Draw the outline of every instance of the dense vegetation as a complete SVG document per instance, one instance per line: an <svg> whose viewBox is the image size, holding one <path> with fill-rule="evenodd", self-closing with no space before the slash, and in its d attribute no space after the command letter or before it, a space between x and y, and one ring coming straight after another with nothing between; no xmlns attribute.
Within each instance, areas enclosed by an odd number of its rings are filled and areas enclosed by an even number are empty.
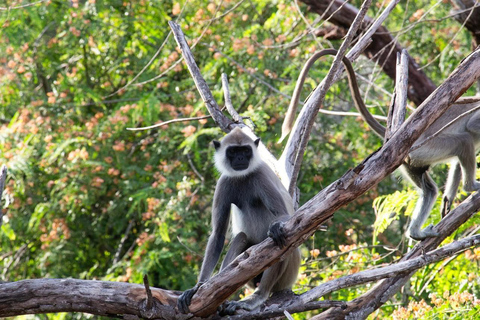
<svg viewBox="0 0 480 320"><path fill-rule="evenodd" d="M152 285L184 291L195 283L209 231L210 208L217 174L213 167L211 141L223 135L211 119L177 122L150 131L128 132L129 127L145 126L177 118L205 116L206 110L183 63L167 23L170 19L178 21L190 42L196 59L217 100L222 101L220 75L225 72L229 76L233 102L239 112L250 119L257 133L277 156L282 146L277 144L284 113L300 69L307 57L320 48L339 47L341 40L329 41L306 32L309 26L322 27L328 26L303 6L291 1L151 1L51 0L24 7L21 1L7 0L0 12L2 35L0 41L0 164L6 164L9 170L0 236L0 281L13 281L32 278L72 278L140 282L143 275L148 274ZM307 241L302 248L304 262L295 290L301 293L317 283L398 259L411 245L404 233L415 191L394 176L337 212L325 231ZM415 274L408 288L377 312L378 317L425 318L474 317L478 312L480 248L425 268ZM436 84L440 83L470 51L471 36L449 14L450 7L442 2L421 0L398 5L387 21L387 26ZM359 118L319 114L306 155L299 182L302 204L379 147L381 143ZM361 86L366 103L378 114L385 115L394 83L366 58L360 58L355 64L356 71L364 77ZM353 106L346 84L342 81L329 91L323 109L349 111ZM302 99L306 97L328 70L330 60L326 59L315 67L306 83ZM364 286L333 293L325 298L350 300L368 288ZM477 232L478 217L457 232L456 237ZM375 16L382 7L380 2L370 8L369 16ZM437 205L431 219L437 222L440 217ZM441 186L446 174L439 174L434 176ZM68 315L49 315L53 318L72 317ZM295 315L300 319L312 314Z"/></svg>

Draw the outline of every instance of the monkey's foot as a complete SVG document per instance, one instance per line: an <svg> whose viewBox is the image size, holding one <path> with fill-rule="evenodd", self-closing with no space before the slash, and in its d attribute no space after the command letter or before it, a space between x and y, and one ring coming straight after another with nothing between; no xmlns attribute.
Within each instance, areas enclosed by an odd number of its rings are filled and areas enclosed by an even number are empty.
<svg viewBox="0 0 480 320"><path fill-rule="evenodd" d="M226 302L223 309L221 313L227 315L231 315L235 314L238 309L241 309L249 311L256 309L258 307L263 304L263 303L266 299L262 298L261 296L257 295L255 293L240 301L232 301Z"/></svg>
<svg viewBox="0 0 480 320"><path fill-rule="evenodd" d="M409 229L407 233L408 236L413 239L419 241L423 240L430 237L435 237L440 236L438 232L434 230L434 226L431 224L422 230L417 230Z"/></svg>
<svg viewBox="0 0 480 320"><path fill-rule="evenodd" d="M480 182L476 181L474 181L473 184L465 184L464 186L464 190L468 192L471 192L480 190Z"/></svg>

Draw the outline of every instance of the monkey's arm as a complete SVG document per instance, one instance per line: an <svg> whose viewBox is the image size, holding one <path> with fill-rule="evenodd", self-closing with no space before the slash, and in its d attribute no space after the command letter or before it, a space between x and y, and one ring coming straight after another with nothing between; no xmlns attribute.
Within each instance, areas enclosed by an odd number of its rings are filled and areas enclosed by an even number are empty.
<svg viewBox="0 0 480 320"><path fill-rule="evenodd" d="M225 237L228 227L230 211L230 202L227 206L226 202L222 203L220 208L214 208L212 216L212 233L209 238L202 265L198 282L202 283L206 281L210 278L217 263L224 246L225 241Z"/></svg>
<svg viewBox="0 0 480 320"><path fill-rule="evenodd" d="M264 186L260 189L263 193L261 197L265 206L271 212L276 216L276 219L270 224L268 233L267 234L279 247L283 248L286 243L286 239L283 226L285 221L289 219L291 213L293 215L293 202L287 191L285 189L276 175L272 172L268 171L264 171L267 177L262 179Z"/></svg>
<svg viewBox="0 0 480 320"><path fill-rule="evenodd" d="M230 214L231 201L227 198L220 199L218 190L222 190L222 184L220 179L217 185L214 197L212 216L212 232L209 238L202 265L198 282L194 287L183 292L177 301L177 308L183 313L189 313L189 307L193 295L197 292L199 287L210 278L216 265L217 264L224 245L226 232L227 232Z"/></svg>

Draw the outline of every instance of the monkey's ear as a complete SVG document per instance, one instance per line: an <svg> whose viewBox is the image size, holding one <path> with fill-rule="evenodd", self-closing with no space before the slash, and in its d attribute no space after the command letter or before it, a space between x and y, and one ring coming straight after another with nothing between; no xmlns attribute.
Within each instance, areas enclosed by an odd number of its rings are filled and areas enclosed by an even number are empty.
<svg viewBox="0 0 480 320"><path fill-rule="evenodd" d="M260 138L259 138L255 140L254 143L256 147L258 147L260 140Z"/></svg>
<svg viewBox="0 0 480 320"><path fill-rule="evenodd" d="M212 141L212 142L216 150L218 150L220 148L221 144L219 141L215 140Z"/></svg>

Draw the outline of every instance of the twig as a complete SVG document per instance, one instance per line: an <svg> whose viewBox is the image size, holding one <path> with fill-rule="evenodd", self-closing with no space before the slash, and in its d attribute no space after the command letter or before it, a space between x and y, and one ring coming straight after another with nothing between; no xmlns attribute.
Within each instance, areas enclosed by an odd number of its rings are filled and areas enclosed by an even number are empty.
<svg viewBox="0 0 480 320"><path fill-rule="evenodd" d="M7 169L6 165L2 165L1 169L0 170L0 226L2 225L3 215L3 207L1 203L2 198L5 185L5 181L7 176Z"/></svg>
<svg viewBox="0 0 480 320"><path fill-rule="evenodd" d="M188 69L205 104L211 116L224 132L229 132L230 130L229 126L232 122L225 115L221 113L220 109L205 81L202 76L185 39L185 37L179 25L169 20L169 25L173 32L176 41L187 64Z"/></svg>
<svg viewBox="0 0 480 320"><path fill-rule="evenodd" d="M109 97L115 95L121 91L124 90L140 77L144 72L153 62L158 56L168 41L172 33L171 31L170 31L165 39L156 52L150 60L135 77L131 80L124 86L112 93L105 97ZM176 19L176 21L178 21L187 6L188 0L186 0L181 10Z"/></svg>
<svg viewBox="0 0 480 320"><path fill-rule="evenodd" d="M194 172L199 178L202 182L204 182L204 178L199 172L196 168L192 161L190 153L187 153L187 158L190 166Z"/></svg>
<svg viewBox="0 0 480 320"><path fill-rule="evenodd" d="M460 27L455 34L451 37L450 38L446 46L442 49L440 53L436 55L433 59L426 64L419 69L422 70L428 67L432 64L446 52L447 48L451 46L451 45L460 33L462 33L465 26L468 21L473 13L474 13L474 8L471 8L471 10L468 15L463 22ZM441 2L439 1L436 3L438 4Z"/></svg>
<svg viewBox="0 0 480 320"><path fill-rule="evenodd" d="M134 131L139 131L157 128L159 127L173 123L186 121L190 121L206 119L213 117L210 115L205 115L207 116L194 117L184 118L180 118L174 119L160 123L151 126L136 128L126 128L127 130Z"/></svg>
<svg viewBox="0 0 480 320"><path fill-rule="evenodd" d="M224 92L225 106L230 115L231 115L234 122L239 123L243 123L243 119L242 118L234 108L231 101L230 91L229 88L227 75L223 72L221 76L222 80L222 87Z"/></svg>
<svg viewBox="0 0 480 320"><path fill-rule="evenodd" d="M148 278L148 276L146 273L143 278L143 280L146 292L147 297L146 302L146 306L147 310L151 309L153 305L153 298L152 293L150 289Z"/></svg>
<svg viewBox="0 0 480 320"><path fill-rule="evenodd" d="M197 256L198 257L203 258L203 255L194 250L189 247L184 243L182 241L180 237L178 236L177 235L177 239L180 244L181 245L193 254Z"/></svg>
<svg viewBox="0 0 480 320"><path fill-rule="evenodd" d="M129 223L125 231L124 235L120 241L119 245L115 254L112 265L116 265L120 260L121 253L124 247L126 241L135 222L132 218Z"/></svg>
<svg viewBox="0 0 480 320"><path fill-rule="evenodd" d="M121 91L125 90L128 87L140 77L144 72L153 62L158 56L163 49L165 45L169 39L172 33L171 31L170 31L165 39L156 52L152 57L148 63L144 66L140 72L135 75L135 77L122 87L118 89L114 92L104 97L106 97L107 98L117 94ZM182 9L182 13L184 7L185 9L185 5Z"/></svg>
<svg viewBox="0 0 480 320"><path fill-rule="evenodd" d="M331 292L345 288L399 275L409 273L417 270L429 264L434 263L461 252L473 246L478 246L480 243L480 235L476 235L471 237L465 238L451 243L441 248L434 250L412 259L400 262L396 264L376 269L363 271L327 282L301 295L298 299L298 303L303 304L318 299Z"/></svg>
<svg viewBox="0 0 480 320"><path fill-rule="evenodd" d="M139 83L136 83L135 86L141 86L145 84L156 80L162 77L169 72L176 66L181 62L183 61L184 57L182 57L179 59L166 70L160 74L152 78ZM192 46L192 49L198 44L205 34L209 28L212 22L213 21L209 21L205 27L203 29L199 37L198 36ZM219 6L218 5L215 11L214 14L215 16L220 7L223 2L223 0L222 0Z"/></svg>
<svg viewBox="0 0 480 320"><path fill-rule="evenodd" d="M213 22L218 20L229 14L231 12L238 8L245 0L239 0L234 6L223 13L220 16L216 17L210 19L202 20L202 22Z"/></svg>
<svg viewBox="0 0 480 320"><path fill-rule="evenodd" d="M361 117L361 114L356 112L351 112L337 111L321 109L320 108L319 113L328 114L326 115L344 116ZM378 115L373 115L374 118L378 120L387 121L387 117Z"/></svg>
<svg viewBox="0 0 480 320"><path fill-rule="evenodd" d="M0 7L0 11L7 11L15 9L19 9L28 7L48 1L49 0L41 0L39 1L22 5L13 7Z"/></svg>
<svg viewBox="0 0 480 320"><path fill-rule="evenodd" d="M470 103L479 102L480 100L480 96L478 95L474 96L471 96L461 97L457 99L456 104L466 104Z"/></svg>
<svg viewBox="0 0 480 320"><path fill-rule="evenodd" d="M205 43L201 43L205 46L206 46L211 49L215 52L218 53L233 63L244 72L248 74L256 80L258 81L274 92L281 95L286 98L291 98L290 96L282 92L264 80L257 76L253 73L251 72L242 65L232 58L219 50L216 48L214 48L209 45Z"/></svg>
<svg viewBox="0 0 480 320"><path fill-rule="evenodd" d="M378 18L363 35L361 39L357 42L347 55L350 60L355 60L369 43L371 42L371 38L376 31L383 23L397 4L401 1L399 0L392 0L389 4ZM352 25L353 27L353 22Z"/></svg>

